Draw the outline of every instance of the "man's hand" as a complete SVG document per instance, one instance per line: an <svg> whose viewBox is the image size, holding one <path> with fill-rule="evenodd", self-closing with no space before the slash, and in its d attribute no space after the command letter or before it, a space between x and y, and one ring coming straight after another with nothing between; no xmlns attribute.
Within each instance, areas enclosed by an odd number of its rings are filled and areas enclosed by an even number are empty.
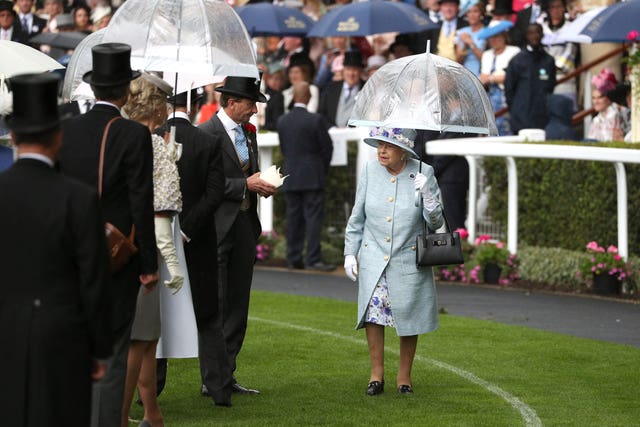
<svg viewBox="0 0 640 427"><path fill-rule="evenodd" d="M156 288L154 287L156 286L159 279L159 275L156 271L156 273L148 274L141 274L139 277L140 283L145 287L145 291L144 293L145 295L152 291Z"/></svg>
<svg viewBox="0 0 640 427"><path fill-rule="evenodd" d="M274 194L276 190L276 187L261 179L260 176L260 171L247 178L247 187L248 191L255 192L261 196L266 198Z"/></svg>
<svg viewBox="0 0 640 427"><path fill-rule="evenodd" d="M106 373L107 365L105 362L95 360L94 359L91 373L91 377L94 382L102 380Z"/></svg>

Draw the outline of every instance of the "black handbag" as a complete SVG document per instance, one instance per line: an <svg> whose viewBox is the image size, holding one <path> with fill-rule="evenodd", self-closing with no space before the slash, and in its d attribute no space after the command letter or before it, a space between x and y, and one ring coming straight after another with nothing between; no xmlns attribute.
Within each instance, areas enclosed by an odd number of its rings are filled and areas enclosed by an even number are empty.
<svg viewBox="0 0 640 427"><path fill-rule="evenodd" d="M416 263L417 267L453 265L463 264L464 262L460 237L458 232L452 232L443 209L442 213L447 232L445 233L429 233L426 222L423 217L423 232L416 236ZM420 208L422 217L422 197L417 190L416 198L420 200L416 203ZM420 173L422 162L420 162Z"/></svg>

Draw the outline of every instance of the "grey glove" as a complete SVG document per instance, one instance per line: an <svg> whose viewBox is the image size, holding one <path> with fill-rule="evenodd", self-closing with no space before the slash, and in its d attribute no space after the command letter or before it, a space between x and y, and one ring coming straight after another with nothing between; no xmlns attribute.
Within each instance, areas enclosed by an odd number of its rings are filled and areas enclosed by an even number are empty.
<svg viewBox="0 0 640 427"><path fill-rule="evenodd" d="M158 249L163 257L171 278L163 283L171 290L174 295L183 287L184 277L179 265L176 248L172 236L171 218L163 217L155 217L155 226L156 244Z"/></svg>

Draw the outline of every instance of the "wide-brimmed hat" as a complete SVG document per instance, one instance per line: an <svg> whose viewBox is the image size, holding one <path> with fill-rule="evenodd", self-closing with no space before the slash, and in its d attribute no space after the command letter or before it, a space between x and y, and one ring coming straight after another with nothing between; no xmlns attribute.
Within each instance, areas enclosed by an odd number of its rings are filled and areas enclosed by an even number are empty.
<svg viewBox="0 0 640 427"><path fill-rule="evenodd" d="M92 47L92 70L83 75L83 81L95 86L118 86L123 85L140 76L140 72L131 69L130 64L131 47L123 43L104 43Z"/></svg>
<svg viewBox="0 0 640 427"><path fill-rule="evenodd" d="M34 133L41 132L56 128L60 125L60 115L58 109L57 97L60 79L58 74L25 74L12 77L10 81L13 99L13 113L6 118L6 123L11 130L17 133Z"/></svg>
<svg viewBox="0 0 640 427"><path fill-rule="evenodd" d="M364 64L362 56L359 50L351 50L344 53L343 67L349 67L347 66L355 67L364 68Z"/></svg>
<svg viewBox="0 0 640 427"><path fill-rule="evenodd" d="M178 106L187 106L188 102L189 102L188 97L189 91L185 91L173 96L168 97L167 100L168 103ZM203 98L204 92L202 88L197 88L195 89L191 89L190 94L191 92L191 103L196 102Z"/></svg>
<svg viewBox="0 0 640 427"><path fill-rule="evenodd" d="M591 80L592 85L602 94L605 94L615 89L618 82L616 77L612 70L608 68L603 68L599 74L593 76Z"/></svg>
<svg viewBox="0 0 640 427"><path fill-rule="evenodd" d="M260 92L260 80L254 78L230 76L225 79L223 86L216 88L216 91L227 94L249 99L256 102L266 103L267 99L265 95Z"/></svg>
<svg viewBox="0 0 640 427"><path fill-rule="evenodd" d="M417 132L413 129L391 128L393 129L377 127L370 130L369 138L364 138L364 142L371 146L376 147L378 146L379 141L383 141L399 147L410 153L413 157L418 158L418 156L413 149Z"/></svg>
<svg viewBox="0 0 640 427"><path fill-rule="evenodd" d="M494 19L484 28L477 32L476 37L481 40L487 39L509 31L514 25L511 21L505 20L496 20Z"/></svg>

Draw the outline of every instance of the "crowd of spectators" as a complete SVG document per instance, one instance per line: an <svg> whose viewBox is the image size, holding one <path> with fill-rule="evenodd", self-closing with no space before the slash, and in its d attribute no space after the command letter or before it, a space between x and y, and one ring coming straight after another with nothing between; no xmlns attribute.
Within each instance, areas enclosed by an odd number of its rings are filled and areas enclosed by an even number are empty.
<svg viewBox="0 0 640 427"><path fill-rule="evenodd" d="M579 132L584 139L623 138L628 132L628 120L615 120L615 131L602 132L603 109L619 109L621 117L628 117L630 106L622 95L602 108L600 100L607 97L594 82L593 96L589 96L591 85L576 78L557 82L580 66L581 56L588 57L591 47L572 43L555 43L553 37L581 13L601 3L581 0L482 0L478 2L454 0L404 0L421 8L438 27L421 33L407 34L390 33L359 37L300 38L296 37L258 37L253 39L259 66L263 74L263 90L270 100L258 115L259 127L274 131L277 119L291 108L292 85L300 81L308 81L311 92L308 110L326 115L331 124L344 126L355 96L364 82L381 66L388 61L405 56L424 52L428 45L431 52L461 63L478 77L485 86L497 119L500 135L509 135L528 127L545 127L552 117L567 124L576 112L593 106L595 130ZM72 31L90 33L106 26L116 9L124 0L0 0L0 38L33 44L30 40L41 32ZM285 6L298 8L315 21L334 8L347 4L351 0L273 0ZM533 50L538 51L538 60L551 64L551 70L536 69L530 76L516 75L518 67L508 67L521 50L524 57ZM625 70L618 57L614 61L591 70L595 77L606 65L622 88L625 80ZM213 85L206 89L210 95L202 100L201 122L215 112L218 106ZM522 93L531 94L544 86L543 94L535 93L537 100L509 97L505 89L505 80L514 83ZM526 36L531 24L539 24L542 31L541 49L532 48ZM36 46L62 62L67 61L71 52L40 45ZM562 101L544 98L552 93L570 99L572 108L555 108L553 114L548 106ZM502 21L512 21L515 26L499 31L488 31ZM255 0L226 0L233 6L242 6ZM535 112L535 118L528 112Z"/></svg>

